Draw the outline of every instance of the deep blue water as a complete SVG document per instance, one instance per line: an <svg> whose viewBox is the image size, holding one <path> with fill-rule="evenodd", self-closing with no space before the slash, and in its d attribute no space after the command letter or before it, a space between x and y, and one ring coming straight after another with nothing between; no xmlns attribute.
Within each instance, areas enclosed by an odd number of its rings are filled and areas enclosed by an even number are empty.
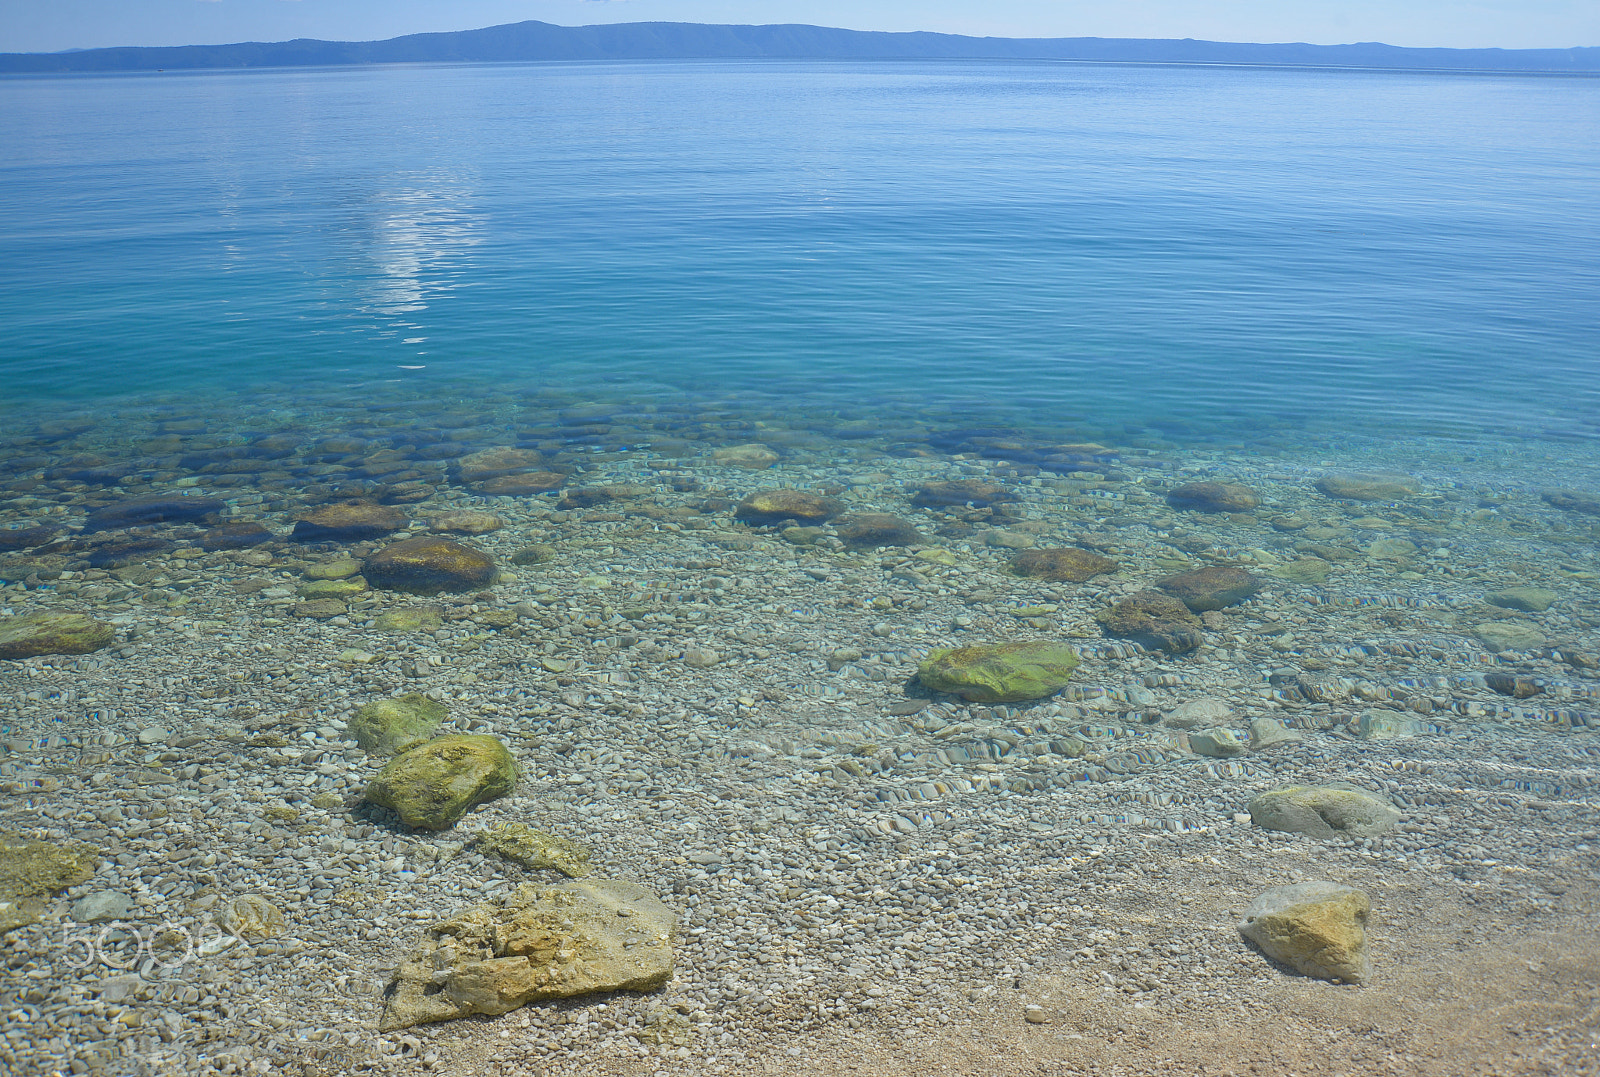
<svg viewBox="0 0 1600 1077"><path fill-rule="evenodd" d="M683 63L399 67L26 79L0 82L1 377L9 400L286 382L323 389L372 379L465 377L528 386L609 383L768 390L862 399L1020 403L1039 414L1410 424L1594 434L1600 403L1595 372L1600 326L1600 80L1289 70L992 63Z"/></svg>

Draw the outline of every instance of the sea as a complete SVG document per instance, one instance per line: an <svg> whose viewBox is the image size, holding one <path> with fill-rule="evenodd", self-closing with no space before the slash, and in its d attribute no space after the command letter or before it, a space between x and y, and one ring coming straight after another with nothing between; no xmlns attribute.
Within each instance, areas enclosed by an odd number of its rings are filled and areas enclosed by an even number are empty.
<svg viewBox="0 0 1600 1077"><path fill-rule="evenodd" d="M1352 761L1348 775L1430 828L1460 797L1540 815L1543 871L1585 894L1600 746L1600 78L1486 73L1051 62L665 61L408 65L0 79L0 630L37 611L86 613L116 630L90 653L26 652L0 664L0 812L13 833L44 842L119 840L102 801L125 780L201 819L237 788L245 827L287 819L401 856L413 831L362 802L363 765L337 745L361 696L425 689L497 736L559 717L577 675L638 686L641 647L703 708L698 781L747 782L752 767L786 767L839 795L838 825L795 855L922 848L970 797L1050 797L1187 760L1267 789L1261 717L1304 739L1324 779L1337 752L1385 753L1381 781ZM478 618L468 653L537 653L520 689L484 666L464 676L372 634L397 595L308 585L382 551L377 531L322 526L350 505L423 536L431 520L510 570L493 594L442 600L446 621ZM1086 666L1043 713L918 689L917 668L935 648L1044 636L1077 646ZM33 1029L0 1058L23 1073L149 1057L183 1069L206 1040L129 1031L80 1050L35 984ZM1252 575L1254 591L1195 609L1198 650L1118 628L1105 609L1203 567ZM1143 799L1068 812L1083 825L1202 836L1250 823L1245 799L1214 810L1151 779ZM289 734L332 752L300 783L232 775L222 758L185 762L214 736L277 737L261 713L294 698ZM105 884L175 922L228 901L226 875L152 881L135 854ZM1502 881L1507 822L1396 853ZM1116 576L1042 584L1021 556L1044 547L1097 552L1121 563ZM228 687L190 656L209 639L273 668ZM897 951L859 977L967 975L952 941L939 962ZM1236 735L1219 739L1163 714L1202 697L1228 703ZM805 711L725 680L740 661L816 704L813 751ZM324 878L261 882L271 902L325 904L350 892ZM830 602L738 596L801 570L839 593ZM745 511L750 495L780 488L834 501L811 516ZM647 575L714 575L689 621ZM706 852L675 891L734 905ZM81 880L36 897L48 924L92 888ZM274 1057L259 1037L217 1072L257 1072ZM575 615L536 646L532 627L556 595ZM852 691L875 724L840 733L835 719ZM905 795L896 766L946 775ZM299 675L283 664L321 648L340 656ZM372 1014L326 1025L366 1044ZM798 626L782 647L756 637L792 615ZM753 749L747 737L765 706L777 731ZM1392 780L1418 771L1436 775L1427 797ZM709 1055L708 1072L739 1072L743 1054ZM146 695L210 701L186 716ZM954 798L941 811L904 809L907 798ZM593 803L635 795L617 778Z"/></svg>

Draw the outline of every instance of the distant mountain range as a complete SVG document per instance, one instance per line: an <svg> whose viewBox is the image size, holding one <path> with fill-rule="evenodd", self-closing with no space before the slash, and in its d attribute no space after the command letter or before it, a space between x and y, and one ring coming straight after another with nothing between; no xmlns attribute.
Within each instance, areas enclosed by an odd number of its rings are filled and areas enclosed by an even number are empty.
<svg viewBox="0 0 1600 1077"><path fill-rule="evenodd" d="M649 59L1021 59L1156 63L1221 64L1600 74L1600 48L1503 50L1487 49L1404 48L1375 43L1339 45L1225 43L1184 39L1057 38L1053 39L978 38L934 33L865 32L794 24L757 26L680 23L635 23L571 27L528 21L476 30L411 35L373 42L332 42L311 39L204 46L103 48L53 53L0 53L0 73L53 73L246 68L428 62L589 61Z"/></svg>

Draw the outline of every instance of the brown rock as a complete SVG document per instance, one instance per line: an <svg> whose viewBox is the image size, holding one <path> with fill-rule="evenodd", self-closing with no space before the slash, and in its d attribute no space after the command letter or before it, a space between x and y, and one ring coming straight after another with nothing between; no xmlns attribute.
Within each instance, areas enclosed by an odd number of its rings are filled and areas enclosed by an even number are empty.
<svg viewBox="0 0 1600 1077"><path fill-rule="evenodd" d="M259 522L239 522L237 523L226 523L210 529L200 536L196 544L201 548L208 551L249 548L274 540L275 535Z"/></svg>
<svg viewBox="0 0 1600 1077"><path fill-rule="evenodd" d="M949 482L930 483L918 488L912 498L912 505L922 508L936 508L969 506L982 508L995 504L1016 502L1020 499L1015 493L1000 485L973 480L961 480Z"/></svg>
<svg viewBox="0 0 1600 1077"><path fill-rule="evenodd" d="M760 443L747 444L713 450L712 459L717 466L736 467L753 470L762 470L770 467L780 459L779 455L768 446Z"/></svg>
<svg viewBox="0 0 1600 1077"><path fill-rule="evenodd" d="M833 498L818 494L789 489L755 491L744 498L735 509L735 518L753 525L774 525L789 519L803 525L816 525L824 522L844 511L844 504Z"/></svg>
<svg viewBox="0 0 1600 1077"><path fill-rule="evenodd" d="M347 610L345 602L337 598L318 598L297 603L293 608L293 614L297 617L324 620L343 615Z"/></svg>
<svg viewBox="0 0 1600 1077"><path fill-rule="evenodd" d="M1155 591L1143 591L1135 594L1096 614L1095 618L1108 635L1130 639L1143 645L1177 654L1195 650L1203 641L1200 621L1177 598Z"/></svg>
<svg viewBox="0 0 1600 1077"><path fill-rule="evenodd" d="M351 542L382 537L407 528L409 521L405 513L396 508L361 499L350 499L322 506L304 515L296 522L290 537L293 542Z"/></svg>
<svg viewBox="0 0 1600 1077"><path fill-rule="evenodd" d="M501 496L524 497L559 489L566 483L567 477L559 473L546 471L536 471L524 473L509 474L491 478L473 485L474 492L484 496Z"/></svg>
<svg viewBox="0 0 1600 1077"><path fill-rule="evenodd" d="M489 533L503 528L505 524L501 517L492 513L467 510L447 513L436 518L431 522L431 530L438 532L449 532L476 535Z"/></svg>
<svg viewBox="0 0 1600 1077"><path fill-rule="evenodd" d="M1211 482L1186 483L1172 489L1167 496L1168 504L1175 509L1215 513L1246 513L1259 506L1260 498L1251 487L1238 484Z"/></svg>
<svg viewBox="0 0 1600 1077"><path fill-rule="evenodd" d="M458 542L440 537L429 535L404 540L376 552L365 560L364 573L371 586L421 595L432 595L444 592L458 593L485 587L495 576L494 562L487 554Z"/></svg>
<svg viewBox="0 0 1600 1077"><path fill-rule="evenodd" d="M86 518L83 531L89 533L107 530L117 530L158 523L194 522L221 511L225 504L219 500L205 497L164 495L132 499L94 509Z"/></svg>
<svg viewBox="0 0 1600 1077"><path fill-rule="evenodd" d="M1261 580L1243 569L1218 566L1210 566L1198 570L1167 577L1155 582L1157 588L1180 599L1190 610L1197 613L1218 610L1239 604L1261 590Z"/></svg>
<svg viewBox="0 0 1600 1077"><path fill-rule="evenodd" d="M479 483L496 477L536 471L543 460L542 454L536 450L510 447L496 447L469 454L460 458L456 465L459 481L465 484Z"/></svg>
<svg viewBox="0 0 1600 1077"><path fill-rule="evenodd" d="M839 538L850 546L858 548L871 548L887 546L903 546L919 544L925 541L923 536L908 522L892 515L869 513L843 517L837 521L836 528Z"/></svg>
<svg viewBox="0 0 1600 1077"><path fill-rule="evenodd" d="M0 529L0 550L13 550L26 549L44 545L52 540L58 533L56 529L40 526L19 529Z"/></svg>
<svg viewBox="0 0 1600 1077"><path fill-rule="evenodd" d="M1097 575L1116 572L1119 566L1115 561L1095 553L1075 548L1047 548L1023 551L1011 560L1011 569L1018 575L1052 581L1083 582Z"/></svg>

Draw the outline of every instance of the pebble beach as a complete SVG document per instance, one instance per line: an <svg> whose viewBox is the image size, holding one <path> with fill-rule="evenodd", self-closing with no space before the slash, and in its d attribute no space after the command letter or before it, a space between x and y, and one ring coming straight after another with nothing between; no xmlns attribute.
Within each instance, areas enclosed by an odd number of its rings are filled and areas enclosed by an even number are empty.
<svg viewBox="0 0 1600 1077"><path fill-rule="evenodd" d="M7 410L0 439L0 622L66 612L110 627L94 650L0 660L0 826L9 850L61 849L77 858L69 884L28 890L21 858L7 861L15 926L0 938L1 1066L14 1074L1475 1073L1582 1073L1595 1066L1600 752L1600 475L1580 445L1463 434L1360 435L1350 425L1189 435L1128 424L997 425L935 409L827 410L755 398L461 390L344 402L141 399L93 409ZM397 970L434 923L566 876L495 856L479 836L518 823L581 845L593 876L639 884L674 915L671 978L659 990L603 992L393 1030L381 1027ZM442 829L412 828L366 793L387 759L359 748L350 721L364 704L415 692L445 707L440 733L495 737L515 759L515 786ZM1308 879L1345 883L1371 899L1372 978L1364 987L1312 979L1267 957L1240 935L1239 918L1261 890ZM924 686L917 670L938 649L1039 640L1067 644L1079 661L1065 687L1032 701L981 703ZM1399 821L1373 837L1320 837L1257 826L1251 801L1272 789L1343 782L1387 801ZM1194 647L1135 639L1106 612L1175 576L1209 567L1248 573L1253 594L1192 615ZM386 546L443 535L493 560L481 587L422 596L375 583ZM819 523L740 514L751 495L782 489L835 500L843 511ZM1020 574L1026 552L1066 549L1111 565L1078 582ZM387 532L357 539L305 523L351 502L383 515ZM1238 504L1195 501L1196 485L1247 492ZM927 493L952 483L991 491L957 503Z"/></svg>

